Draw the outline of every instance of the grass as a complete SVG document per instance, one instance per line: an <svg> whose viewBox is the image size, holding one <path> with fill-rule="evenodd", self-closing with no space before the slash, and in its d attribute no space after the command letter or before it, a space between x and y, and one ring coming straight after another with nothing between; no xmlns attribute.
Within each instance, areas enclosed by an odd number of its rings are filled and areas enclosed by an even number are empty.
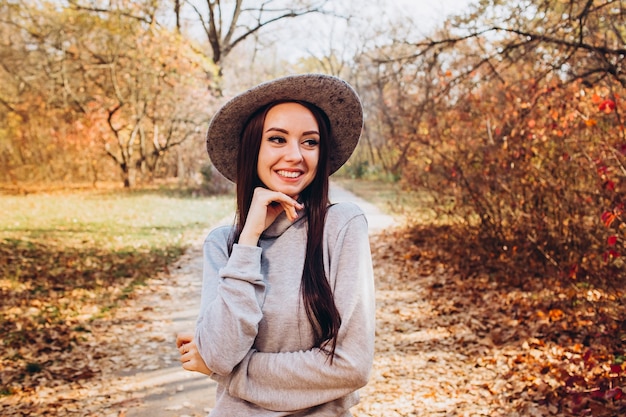
<svg viewBox="0 0 626 417"><path fill-rule="evenodd" d="M390 182L370 180L351 179L340 177L333 177L333 182L337 184L367 201L375 205L381 210L388 214L396 214L401 209L409 204L406 196L409 194L402 194L399 184Z"/></svg>
<svg viewBox="0 0 626 417"><path fill-rule="evenodd" d="M158 247L166 243L181 242L192 233L197 233L229 214L232 209L232 197L210 198L188 198L164 195L157 193L123 192L93 192L38 194L23 196L0 196L0 204L3 208L3 215L0 219L0 239L15 239L37 241L54 241L70 247L93 245L113 250L144 247Z"/></svg>
<svg viewBox="0 0 626 417"><path fill-rule="evenodd" d="M109 316L121 301L132 296L135 288L163 271L182 254L191 241L201 239L208 229L226 216L230 217L234 208L232 196L195 198L169 192L109 190L29 194L25 196L0 195L0 204L3 214L0 218L0 331L2 335L0 360L3 376L0 392L7 395L17 391L32 389L43 379L36 375L44 374L49 379L61 379L74 373L65 356L86 339L92 320Z"/></svg>
<svg viewBox="0 0 626 417"><path fill-rule="evenodd" d="M353 179L338 177L333 177L333 182L348 190L367 201L375 205L382 211L387 214L405 216L416 222L433 222L436 217L435 212L429 208L433 205L432 197L425 193L409 190L404 190L399 183L395 183L386 181Z"/></svg>

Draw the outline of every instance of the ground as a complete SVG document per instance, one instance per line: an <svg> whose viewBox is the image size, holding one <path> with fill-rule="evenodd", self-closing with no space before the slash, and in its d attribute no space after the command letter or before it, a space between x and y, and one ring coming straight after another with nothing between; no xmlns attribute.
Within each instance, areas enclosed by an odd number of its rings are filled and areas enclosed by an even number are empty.
<svg viewBox="0 0 626 417"><path fill-rule="evenodd" d="M547 313L515 307L530 293L501 286L489 278L468 280L448 269L435 258L427 246L415 246L403 234L403 229L366 202L356 200L368 214L372 233L370 237L377 290L377 325L375 362L369 384L361 390L361 403L352 410L356 417L434 416L554 416L576 415L613 416L625 411L618 386L600 390L575 391L580 380L574 377L583 369L600 369L603 365L582 347L567 349L534 336L544 332L546 323L557 324L564 319L554 308ZM206 416L213 406L215 385L203 375L182 371L175 346L175 333L193 329L199 302L201 267L201 240L192 243L185 255L165 273L152 279L115 311L114 319L94 323L92 341L75 352L76 361L86 363L93 373L69 383L56 383L26 397L12 396L0 398L0 411L16 416L29 415L140 417L175 417ZM350 194L335 194L335 200L353 200ZM561 383L564 371L571 375L566 386ZM25 402L30 402L29 413L23 412ZM593 398L600 391L603 397Z"/></svg>

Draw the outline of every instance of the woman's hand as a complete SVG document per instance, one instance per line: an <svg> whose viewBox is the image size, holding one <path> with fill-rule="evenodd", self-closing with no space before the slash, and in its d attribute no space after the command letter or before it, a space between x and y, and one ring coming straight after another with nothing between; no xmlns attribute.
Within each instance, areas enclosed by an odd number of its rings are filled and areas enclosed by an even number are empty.
<svg viewBox="0 0 626 417"><path fill-rule="evenodd" d="M199 353L196 344L193 339L194 335L191 333L177 333L176 344L181 356L182 367L186 370L199 372L210 376L213 372L208 368Z"/></svg>
<svg viewBox="0 0 626 417"><path fill-rule="evenodd" d="M259 238L265 229L271 225L281 212L285 212L289 220L294 221L297 219L297 211L304 207L294 199L283 193L274 191L261 187L257 187L254 192L249 212L239 239L238 243L247 245L256 246Z"/></svg>

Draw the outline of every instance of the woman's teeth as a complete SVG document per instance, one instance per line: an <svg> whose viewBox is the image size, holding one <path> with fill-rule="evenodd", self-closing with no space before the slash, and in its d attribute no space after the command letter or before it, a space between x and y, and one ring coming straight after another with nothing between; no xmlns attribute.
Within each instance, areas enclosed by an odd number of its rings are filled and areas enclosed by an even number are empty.
<svg viewBox="0 0 626 417"><path fill-rule="evenodd" d="M279 170L281 171L277 171L278 175L285 177L292 178L297 178L300 174L299 172L295 172L287 171Z"/></svg>

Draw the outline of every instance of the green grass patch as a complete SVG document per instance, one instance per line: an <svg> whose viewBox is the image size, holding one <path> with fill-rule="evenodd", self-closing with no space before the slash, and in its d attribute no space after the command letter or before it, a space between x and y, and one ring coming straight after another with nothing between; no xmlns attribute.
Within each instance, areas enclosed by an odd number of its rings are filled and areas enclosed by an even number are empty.
<svg viewBox="0 0 626 417"><path fill-rule="evenodd" d="M49 377L62 378L65 367L60 365L63 354L71 350L85 338L92 320L108 316L122 300L133 296L134 289L144 284L146 280L167 269L167 265L179 258L191 241L201 239L210 227L233 212L234 205L232 196L199 198L158 192L117 191L40 194L21 196L0 195L0 204L3 214L0 218L0 331L3 335L0 367L5 371L0 392L8 393L30 388L40 379L30 377L36 366L36 373L60 373Z"/></svg>
<svg viewBox="0 0 626 417"><path fill-rule="evenodd" d="M333 182L344 188L365 200L375 205L382 211L390 215L398 215L407 217L416 222L432 222L436 218L436 214L432 207L434 203L432 196L425 192L404 189L399 182L393 182L378 180L367 180L343 178L337 178L333 177Z"/></svg>
<svg viewBox="0 0 626 417"><path fill-rule="evenodd" d="M0 204L3 208L3 215L0 219L0 240L8 238L35 241L59 241L65 246L84 247L88 245L114 250L144 247L158 247L164 244L182 241L190 233L196 233L226 215L233 209L232 197L188 198L141 192L82 192L67 194L36 194L25 196L8 196L0 195Z"/></svg>

